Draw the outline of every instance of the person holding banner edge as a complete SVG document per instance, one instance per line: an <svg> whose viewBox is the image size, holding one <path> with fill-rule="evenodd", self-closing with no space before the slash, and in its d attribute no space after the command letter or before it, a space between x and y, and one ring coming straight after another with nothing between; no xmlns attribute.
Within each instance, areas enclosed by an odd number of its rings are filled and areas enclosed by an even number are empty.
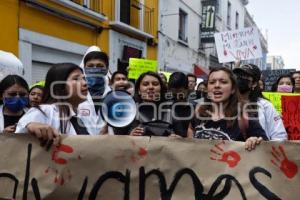
<svg viewBox="0 0 300 200"><path fill-rule="evenodd" d="M171 102L166 102L165 99L166 88L158 73L152 72L147 72L140 75L135 85L135 99L138 104L138 114L135 120L128 126L126 132L123 128L123 134L129 133L133 136L175 136L172 125L171 112L170 106Z"/></svg>
<svg viewBox="0 0 300 200"><path fill-rule="evenodd" d="M70 63L60 63L52 66L48 72L47 72L42 103L42 105L36 107L32 107L19 121L16 128L16 133L29 133L41 140L41 144L46 145L48 149L53 143L57 145L60 141L60 134L64 134L75 135L79 134L90 135L83 123L78 116L78 105L84 101L85 101L88 93L87 84L82 69L77 65Z"/></svg>
<svg viewBox="0 0 300 200"><path fill-rule="evenodd" d="M192 137L202 139L217 139L226 140L245 141L245 147L247 150L251 150L263 140L268 140L265 132L259 124L258 121L253 120L249 120L244 116L248 114L239 109L239 94L236 80L231 70L225 67L212 69L208 77L208 95L203 104L200 104L196 109L196 114L188 129L188 137Z"/></svg>

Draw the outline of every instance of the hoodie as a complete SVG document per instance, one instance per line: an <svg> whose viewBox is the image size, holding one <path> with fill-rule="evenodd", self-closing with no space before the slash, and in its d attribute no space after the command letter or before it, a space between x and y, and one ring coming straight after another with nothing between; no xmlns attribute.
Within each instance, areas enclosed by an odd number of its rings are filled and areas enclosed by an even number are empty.
<svg viewBox="0 0 300 200"><path fill-rule="evenodd" d="M78 115L81 119L85 125L90 135L99 135L102 130L105 126L106 124L101 115L100 110L96 112L95 108L94 103L90 94L88 92L87 99L87 100L80 104L79 103L78 110ZM87 50L83 58L82 59L80 66L84 73L84 59L87 54L93 51L101 51L99 47L95 46L90 46ZM104 96L111 90L109 86L109 74L107 74L105 78L105 90L103 96Z"/></svg>

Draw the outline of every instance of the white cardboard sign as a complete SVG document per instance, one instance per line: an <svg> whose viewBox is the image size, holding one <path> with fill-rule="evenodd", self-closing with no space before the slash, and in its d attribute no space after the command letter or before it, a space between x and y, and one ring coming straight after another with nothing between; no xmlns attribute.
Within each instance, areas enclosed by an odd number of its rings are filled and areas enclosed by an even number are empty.
<svg viewBox="0 0 300 200"><path fill-rule="evenodd" d="M232 31L223 32L214 34L218 57L220 63L230 62L238 60L248 60L262 57L262 52L259 38L259 34L257 29L253 27Z"/></svg>

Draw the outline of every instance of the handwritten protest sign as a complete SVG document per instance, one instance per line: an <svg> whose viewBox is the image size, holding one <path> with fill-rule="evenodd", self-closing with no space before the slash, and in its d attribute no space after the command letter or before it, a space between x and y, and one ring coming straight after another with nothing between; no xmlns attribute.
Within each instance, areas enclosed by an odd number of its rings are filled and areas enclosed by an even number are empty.
<svg viewBox="0 0 300 200"><path fill-rule="evenodd" d="M284 124L288 134L288 138L291 140L300 140L300 96L283 96L282 99L282 113Z"/></svg>
<svg viewBox="0 0 300 200"><path fill-rule="evenodd" d="M282 99L281 101L282 96L300 96L300 94L294 93L287 93L271 92L263 92L263 96L269 100L273 105L278 113L281 114L282 112Z"/></svg>
<svg viewBox="0 0 300 200"><path fill-rule="evenodd" d="M276 83L277 79L281 76L283 75L287 75L296 70L294 69L279 69L277 70L263 70L262 73L262 77L264 81L265 85L265 90L267 91L271 91L272 87L273 84Z"/></svg>
<svg viewBox="0 0 300 200"><path fill-rule="evenodd" d="M138 79L138 78L142 73L150 71L157 72L157 68L158 64L156 60L148 60L144 59L130 58L129 61L129 71L128 78L131 79Z"/></svg>
<svg viewBox="0 0 300 200"><path fill-rule="evenodd" d="M47 152L39 145L39 141L26 135L18 136L1 136L0 138L1 157L0 162L0 199L43 199L47 200L58 199L102 199L106 200L119 199L160 199L164 200L217 199L298 199L300 194L299 188L300 182L299 168L300 164L300 143L285 142L281 143L275 142L263 143L251 152L246 151L242 142L198 140L172 138L116 136L71 136L63 137L61 145L54 147Z"/></svg>
<svg viewBox="0 0 300 200"><path fill-rule="evenodd" d="M258 58L262 58L262 52L260 43L259 38L258 30L253 27L243 29L239 30L217 33L214 34L218 57L220 63L230 62L238 60L246 60Z"/></svg>

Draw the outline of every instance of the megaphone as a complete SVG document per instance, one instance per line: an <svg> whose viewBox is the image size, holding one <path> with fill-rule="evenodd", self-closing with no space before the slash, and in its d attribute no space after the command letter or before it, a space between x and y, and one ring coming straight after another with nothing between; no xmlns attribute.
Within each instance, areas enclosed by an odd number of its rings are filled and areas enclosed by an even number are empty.
<svg viewBox="0 0 300 200"><path fill-rule="evenodd" d="M115 90L117 91L111 91L107 94L102 103L102 108L101 113L103 118L110 126L118 128L124 127L128 125L135 119L136 113L136 105L134 100L129 93L125 92L127 91Z"/></svg>

